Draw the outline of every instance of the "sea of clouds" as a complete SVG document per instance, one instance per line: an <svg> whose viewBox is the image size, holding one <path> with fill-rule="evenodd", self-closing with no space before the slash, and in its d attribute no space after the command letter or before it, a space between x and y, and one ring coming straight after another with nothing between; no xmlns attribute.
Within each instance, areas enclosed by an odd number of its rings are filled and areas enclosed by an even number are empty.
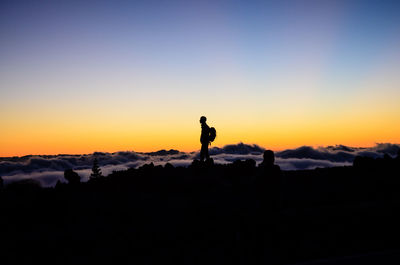
<svg viewBox="0 0 400 265"><path fill-rule="evenodd" d="M116 170L124 170L133 167L138 167L144 164L153 162L156 165L163 165L169 163L175 166L187 166L191 164L193 160L199 158L199 152L192 152L188 153L175 150L159 150L161 151L146 153L138 153L133 151L129 151L110 153L96 152L92 154L74 155L32 155L20 157L6 157L0 158L0 175L3 179L5 184L18 180L29 178L36 179L44 186L54 186L58 180L65 181L63 177L64 169L74 169L81 177L84 182L89 178L94 159L97 158L102 171L103 175L107 175ZM294 170L313 169L319 167L330 167L351 165L356 156L367 156L375 158L381 157L385 154L395 157L400 149L400 145L387 143L383 143L367 148L357 148L340 145L314 148L307 146L275 152L276 162L283 170ZM254 159L258 165L262 160L263 153L265 149L257 145L251 145L240 143L233 145L227 145L221 148L217 147L211 148L209 152L215 163L223 164L230 163L236 160Z"/></svg>

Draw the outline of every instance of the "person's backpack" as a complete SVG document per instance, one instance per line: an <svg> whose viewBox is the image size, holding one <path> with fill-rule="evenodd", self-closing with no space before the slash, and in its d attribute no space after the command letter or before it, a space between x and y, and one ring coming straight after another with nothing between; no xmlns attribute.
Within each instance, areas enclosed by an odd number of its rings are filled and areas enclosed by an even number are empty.
<svg viewBox="0 0 400 265"><path fill-rule="evenodd" d="M214 141L216 137L216 129L213 127L211 127L209 131L209 139L208 139L210 143Z"/></svg>

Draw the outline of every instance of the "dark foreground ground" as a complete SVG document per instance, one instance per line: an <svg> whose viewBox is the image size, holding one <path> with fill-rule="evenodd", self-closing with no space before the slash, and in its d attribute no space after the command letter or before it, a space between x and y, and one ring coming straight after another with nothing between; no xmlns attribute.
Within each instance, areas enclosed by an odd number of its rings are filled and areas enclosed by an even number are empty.
<svg viewBox="0 0 400 265"><path fill-rule="evenodd" d="M287 171L280 173L255 167L255 161L238 161L229 165L202 166L196 164L188 168L158 167L147 165L138 169L116 172L106 177L79 184L60 184L55 188L39 188L34 182L16 183L0 190L0 264L27 264L47 262L56 264L248 264L400 264L400 159L379 159L357 158L353 167L330 168L305 171Z"/></svg>

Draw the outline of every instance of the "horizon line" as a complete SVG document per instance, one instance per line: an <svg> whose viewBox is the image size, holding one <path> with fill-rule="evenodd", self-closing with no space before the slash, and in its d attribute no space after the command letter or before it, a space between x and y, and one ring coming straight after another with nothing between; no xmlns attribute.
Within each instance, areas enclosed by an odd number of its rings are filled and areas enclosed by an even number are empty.
<svg viewBox="0 0 400 265"><path fill-rule="evenodd" d="M4 156L0 156L0 158L26 157L27 156L50 156L69 155L73 156L82 155L91 155L95 153L105 153L112 154L120 152L132 152L142 154L151 153L161 151L169 151L174 150L183 153L187 153L200 152L200 148L195 150L187 151L183 150L183 151L177 149L171 148L170 149L166 148L162 148L160 149L154 149L149 151L145 151L125 150L119 150L111 152L112 151L104 151L94 150L93 152L71 153L49 153L35 154L31 153L31 154L18 155ZM241 144L249 146L256 146L261 148L265 150L271 150L275 152L280 152L280 151L297 149L303 147L321 148L325 147L338 146L342 146L354 148L371 148L380 144L385 144L400 145L400 143L394 142L375 142L373 146L350 145L339 144L321 145L298 145L293 147L285 148L266 148L260 144L250 143L239 142L234 144L226 144L222 146L210 146L210 149L215 148L223 148L230 145L239 145Z"/></svg>

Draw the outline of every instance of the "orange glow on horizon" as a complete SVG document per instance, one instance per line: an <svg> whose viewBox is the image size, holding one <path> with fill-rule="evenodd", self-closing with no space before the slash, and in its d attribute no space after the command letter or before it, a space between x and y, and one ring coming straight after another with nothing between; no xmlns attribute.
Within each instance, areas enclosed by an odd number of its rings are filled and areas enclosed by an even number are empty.
<svg viewBox="0 0 400 265"><path fill-rule="evenodd" d="M41 128L33 125L26 129L2 130L0 144L0 157L31 155L80 154L92 153L96 151L103 152L129 151L144 152L156 151L162 149L175 149L186 152L197 151L200 147L199 139L200 131L200 125L194 124L185 127L158 125L148 126L137 129L133 127L121 128L96 126L92 125L73 128L66 124L61 123L54 126ZM305 145L314 147L341 144L354 147L369 147L383 142L400 143L400 125L396 125L390 121L375 122L373 127L370 122L361 122L357 123L352 120L326 122L322 124L318 121L305 123L301 126L296 123L291 125L283 122L268 126L255 126L255 124L247 123L243 127L214 122L210 125L217 127L217 139L211 146L221 147L228 144L236 144L240 142L248 144L256 144L262 147L277 151L285 149L294 148Z"/></svg>

